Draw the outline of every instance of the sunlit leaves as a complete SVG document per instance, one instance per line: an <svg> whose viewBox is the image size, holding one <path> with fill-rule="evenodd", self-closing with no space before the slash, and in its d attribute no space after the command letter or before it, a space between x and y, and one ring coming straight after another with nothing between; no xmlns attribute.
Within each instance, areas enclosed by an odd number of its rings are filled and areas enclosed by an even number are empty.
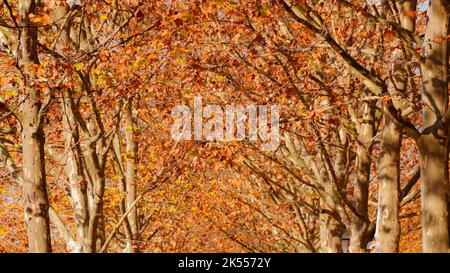
<svg viewBox="0 0 450 273"><path fill-rule="evenodd" d="M75 70L80 71L84 69L85 67L84 63L78 63L74 65Z"/></svg>

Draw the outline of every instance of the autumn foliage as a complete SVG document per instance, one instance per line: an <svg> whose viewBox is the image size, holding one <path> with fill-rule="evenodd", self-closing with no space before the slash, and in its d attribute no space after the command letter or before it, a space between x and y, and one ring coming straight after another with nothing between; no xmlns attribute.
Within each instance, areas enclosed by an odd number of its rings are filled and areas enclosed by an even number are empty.
<svg viewBox="0 0 450 273"><path fill-rule="evenodd" d="M448 109L448 27L450 8L445 0L416 1L272 0L213 1L57 0L3 0L0 6L0 252L372 252L448 252L448 232L448 144L450 117ZM278 105L280 109L280 145L274 152L261 149L258 141L209 142L205 141L176 141L171 137L172 109L177 105L193 106L194 96L211 105Z"/></svg>

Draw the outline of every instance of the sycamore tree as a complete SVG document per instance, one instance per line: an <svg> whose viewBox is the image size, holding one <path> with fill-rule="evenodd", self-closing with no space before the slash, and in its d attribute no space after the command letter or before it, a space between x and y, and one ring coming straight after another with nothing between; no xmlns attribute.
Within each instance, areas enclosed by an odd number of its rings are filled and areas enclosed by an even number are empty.
<svg viewBox="0 0 450 273"><path fill-rule="evenodd" d="M406 251L447 252L449 247L448 195L448 130L450 115L448 108L448 43L449 2L444 0L368 1L322 0L158 1L76 1L2 0L0 7L0 252L343 252L342 237L347 233L350 238L349 252L393 252ZM234 141L176 140L171 137L172 109L181 104L193 110L196 96L206 105L214 105L224 110L231 105L278 105L280 110L280 144L272 151L261 149L262 139L242 138ZM204 116L205 123L218 117Z"/></svg>

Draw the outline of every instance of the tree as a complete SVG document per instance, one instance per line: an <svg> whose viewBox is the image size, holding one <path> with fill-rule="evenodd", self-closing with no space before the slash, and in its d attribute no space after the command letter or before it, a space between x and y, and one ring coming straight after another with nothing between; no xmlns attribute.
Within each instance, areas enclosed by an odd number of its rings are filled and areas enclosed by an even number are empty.
<svg viewBox="0 0 450 273"><path fill-rule="evenodd" d="M442 1L430 1L430 6L427 12L428 18L423 45L424 56L421 60L422 90L422 98L424 106L423 119L423 129L421 133L409 122L404 119L390 100L388 104L389 113L411 138L415 139L420 148L421 160L422 210L424 217L423 224L424 252L445 252L448 248L448 231L446 218L448 213L445 198L447 191L446 186L448 182L447 171L447 158L445 150L447 134L441 134L440 143L435 136L430 136L443 129L447 130L445 115L447 111L447 80L443 80L447 73L448 56L447 51L448 19L448 6ZM370 91L376 95L387 93L387 88L385 82L381 81L379 75L370 72L349 54L329 33L321 31L324 27L322 18L307 5L291 5L286 1L280 1L296 20L323 38L351 69L356 76L361 79ZM414 53L413 43L418 41L413 33L399 25L388 21L400 40ZM366 13L367 16L381 23L387 23L375 16ZM430 194L430 186L434 193ZM343 1L346 6L348 2ZM436 164L438 160L441 165ZM428 173L423 172L427 169Z"/></svg>
<svg viewBox="0 0 450 273"><path fill-rule="evenodd" d="M48 213L49 205L47 191L44 148L45 138L44 140L43 122L44 116L51 99L49 91L47 91L46 100L42 104L41 97L42 90L40 86L35 83L37 79L36 74L39 68L39 61L37 49L38 37L37 26L30 21L30 14L37 14L38 2L33 0L20 0L19 5L20 24L21 30L20 35L19 62L18 64L23 73L25 89L24 94L24 102L21 110L21 114L23 153L23 194L25 210L25 217L28 228L28 243L30 252L51 252L51 245L49 219Z"/></svg>

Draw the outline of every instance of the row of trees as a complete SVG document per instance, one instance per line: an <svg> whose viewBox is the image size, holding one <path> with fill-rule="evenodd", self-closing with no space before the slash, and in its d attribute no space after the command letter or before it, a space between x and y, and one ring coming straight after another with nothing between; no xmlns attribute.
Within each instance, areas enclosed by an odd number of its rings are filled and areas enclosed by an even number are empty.
<svg viewBox="0 0 450 273"><path fill-rule="evenodd" d="M345 233L350 237L349 252L366 252L369 244L378 252L418 251L421 244L423 252L447 252L449 248L448 129L450 118L448 107L448 48L450 4L446 0L362 1L333 0L227 1L72 1L4 0L0 7L0 92L1 209L4 224L0 236L19 243L4 244L0 251L56 252L159 251L343 252L342 239ZM262 151L256 143L247 141L227 143L176 142L170 138L171 108L179 104L192 105L194 96L201 96L206 104L280 104L282 142L275 152ZM400 247L402 239L410 235L404 228L417 223L422 228L421 238ZM22 224L27 227L25 241L20 238Z"/></svg>

